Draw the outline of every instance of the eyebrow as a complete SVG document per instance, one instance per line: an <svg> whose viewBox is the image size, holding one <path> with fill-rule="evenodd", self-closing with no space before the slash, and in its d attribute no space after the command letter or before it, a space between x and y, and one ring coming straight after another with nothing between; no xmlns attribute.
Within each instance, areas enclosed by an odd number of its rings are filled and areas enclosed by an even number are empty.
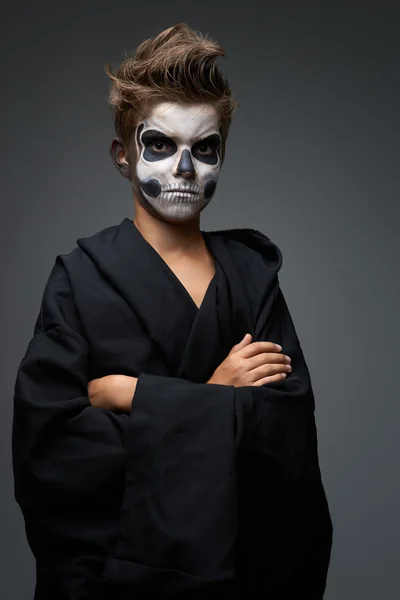
<svg viewBox="0 0 400 600"><path fill-rule="evenodd" d="M170 140L171 138L160 131L153 129L151 129L144 132L141 139L145 143L150 143L154 141L159 139L163 139Z"/></svg>
<svg viewBox="0 0 400 600"><path fill-rule="evenodd" d="M221 137L219 134L215 133L207 136L198 140L199 142L202 141L215 142L213 143L219 142L221 141ZM198 143L197 141L196 143Z"/></svg>

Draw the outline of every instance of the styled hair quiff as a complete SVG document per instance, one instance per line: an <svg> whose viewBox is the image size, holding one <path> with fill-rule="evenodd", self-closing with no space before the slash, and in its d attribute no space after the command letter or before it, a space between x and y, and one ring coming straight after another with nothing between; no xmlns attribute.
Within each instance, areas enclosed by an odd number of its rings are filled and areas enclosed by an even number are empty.
<svg viewBox="0 0 400 600"><path fill-rule="evenodd" d="M109 65L105 65L105 71L112 83L109 94L109 102L112 106L116 133L124 146L128 147L132 132L139 121L154 104L163 101L186 103L206 103L215 107L219 113L221 121L221 135L222 139L221 158L223 162L225 151L225 144L231 122L232 115L238 106L228 83L215 63L217 56L227 56L222 47L207 36L193 30L185 23L180 23L159 33L156 37L147 39L140 44L132 56L125 53L125 59L114 75Z"/></svg>

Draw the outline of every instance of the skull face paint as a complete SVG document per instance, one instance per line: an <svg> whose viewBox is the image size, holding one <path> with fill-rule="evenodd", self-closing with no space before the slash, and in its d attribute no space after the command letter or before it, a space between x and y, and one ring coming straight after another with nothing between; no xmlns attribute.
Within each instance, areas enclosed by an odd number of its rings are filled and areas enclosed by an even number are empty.
<svg viewBox="0 0 400 600"><path fill-rule="evenodd" d="M221 166L220 148L222 140L220 132L220 118L215 108L206 104L183 105L178 103L162 102L154 107L146 119L138 123L135 133L136 157L136 168L133 180L134 189L142 205L150 212L170 221L189 220L206 207L214 195Z"/></svg>

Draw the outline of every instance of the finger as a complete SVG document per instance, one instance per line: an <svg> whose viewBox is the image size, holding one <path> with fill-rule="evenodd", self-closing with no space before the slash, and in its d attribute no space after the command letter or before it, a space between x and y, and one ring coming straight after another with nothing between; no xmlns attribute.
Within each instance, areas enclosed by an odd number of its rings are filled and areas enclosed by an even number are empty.
<svg viewBox="0 0 400 600"><path fill-rule="evenodd" d="M233 346L231 352L236 352L247 346L251 343L252 339L252 338L251 334L247 333L245 335L239 343Z"/></svg>
<svg viewBox="0 0 400 600"><path fill-rule="evenodd" d="M254 381L256 381L262 378L273 376L284 373L287 374L291 372L291 366L288 364L264 364L255 369L248 372L248 376Z"/></svg>
<svg viewBox="0 0 400 600"><path fill-rule="evenodd" d="M281 346L272 342L266 341L261 341L259 342L254 342L248 345L242 349L242 356L246 358L262 353L269 352L275 352L273 353L279 352L283 349Z"/></svg>
<svg viewBox="0 0 400 600"><path fill-rule="evenodd" d="M252 356L246 359L246 365L248 365L249 369L254 369L260 366L268 364L285 365L291 363L291 359L286 355L282 353L264 352L259 354Z"/></svg>
<svg viewBox="0 0 400 600"><path fill-rule="evenodd" d="M285 380L287 376L288 375L281 373L275 375L262 378L262 379L256 381L252 384L250 385L255 386L259 386L270 383L282 381L286 381Z"/></svg>

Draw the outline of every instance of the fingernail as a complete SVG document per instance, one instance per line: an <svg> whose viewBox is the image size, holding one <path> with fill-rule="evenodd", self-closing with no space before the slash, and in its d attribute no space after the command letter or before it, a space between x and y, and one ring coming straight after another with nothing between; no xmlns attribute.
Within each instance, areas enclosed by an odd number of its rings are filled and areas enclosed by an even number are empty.
<svg viewBox="0 0 400 600"><path fill-rule="evenodd" d="M276 344L276 347L279 351L282 350L282 346L281 346L278 344Z"/></svg>

